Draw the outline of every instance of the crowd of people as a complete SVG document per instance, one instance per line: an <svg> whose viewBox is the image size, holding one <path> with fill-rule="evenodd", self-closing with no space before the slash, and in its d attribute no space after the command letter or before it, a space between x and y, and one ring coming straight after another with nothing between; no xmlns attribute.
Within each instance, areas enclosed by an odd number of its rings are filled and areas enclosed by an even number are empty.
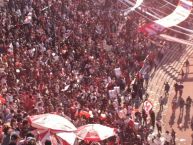
<svg viewBox="0 0 193 145"><path fill-rule="evenodd" d="M145 90L148 83L150 70L155 67L162 58L165 50L166 52L169 44L164 41L159 41L147 39L143 34L138 33L137 29L143 18L133 11L128 17L124 17L120 11L126 7L117 0L10 0L1 8L0 15L0 91L1 97L7 100L1 103L0 120L1 131L0 136L2 145L35 145L34 136L30 132L32 129L27 119L28 116L31 115L55 112L63 116L68 116L76 127L89 123L98 123L117 128L118 130L118 138L112 138L107 141L101 142L101 144L124 144L129 145L140 144L148 144L148 135L154 127L156 121L153 109L148 113L143 109L139 111L139 105L148 97ZM85 115L81 112L88 112L89 115ZM79 144L89 144L84 141ZM147 119L148 114L150 116L150 120Z"/></svg>

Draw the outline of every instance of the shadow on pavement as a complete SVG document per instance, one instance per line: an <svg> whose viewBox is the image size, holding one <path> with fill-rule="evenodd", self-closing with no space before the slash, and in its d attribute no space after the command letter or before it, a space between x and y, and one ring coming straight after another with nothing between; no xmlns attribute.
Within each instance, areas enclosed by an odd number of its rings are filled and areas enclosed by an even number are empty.
<svg viewBox="0 0 193 145"><path fill-rule="evenodd" d="M177 107L178 109L178 104L176 95L175 95L172 100L172 105L171 103L172 107L171 105L172 109L172 113L170 117L169 124L171 128L174 124L176 122L174 121L175 119L175 115Z"/></svg>
<svg viewBox="0 0 193 145"><path fill-rule="evenodd" d="M156 120L161 120L162 116L162 111L159 110L158 114L157 112Z"/></svg>
<svg viewBox="0 0 193 145"><path fill-rule="evenodd" d="M176 81L180 82L182 81L183 82L193 82L193 77L189 78L184 78L183 80L179 79Z"/></svg>
<svg viewBox="0 0 193 145"><path fill-rule="evenodd" d="M183 127L182 121L183 119L184 114L185 102L183 98L181 97L179 97L178 102L180 108L180 112L177 123L178 124L178 128L181 130Z"/></svg>
<svg viewBox="0 0 193 145"><path fill-rule="evenodd" d="M186 113L184 117L184 127L183 125L184 130L188 129L189 128L190 120L190 107L186 107Z"/></svg>
<svg viewBox="0 0 193 145"><path fill-rule="evenodd" d="M167 105L168 101L168 96L165 96L164 99L164 105Z"/></svg>

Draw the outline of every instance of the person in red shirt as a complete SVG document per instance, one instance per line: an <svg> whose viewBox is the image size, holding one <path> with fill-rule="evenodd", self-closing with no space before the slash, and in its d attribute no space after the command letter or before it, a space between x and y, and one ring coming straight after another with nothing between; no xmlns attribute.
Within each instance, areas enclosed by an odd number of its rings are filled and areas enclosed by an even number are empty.
<svg viewBox="0 0 193 145"><path fill-rule="evenodd" d="M35 105L36 102L34 97L31 95L29 95L24 103L26 103L24 105L27 112L31 110L32 110Z"/></svg>

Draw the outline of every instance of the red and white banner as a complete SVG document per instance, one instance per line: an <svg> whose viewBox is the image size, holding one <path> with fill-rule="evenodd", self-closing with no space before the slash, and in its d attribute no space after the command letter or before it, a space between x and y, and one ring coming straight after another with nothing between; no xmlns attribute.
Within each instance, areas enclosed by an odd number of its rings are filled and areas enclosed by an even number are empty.
<svg viewBox="0 0 193 145"><path fill-rule="evenodd" d="M165 17L158 20L156 20L151 23L143 25L141 28L139 28L140 31L147 35L154 35L158 34L164 30L165 28L169 28L170 27L175 26L187 19L191 12L192 8L192 2L188 0L180 0L177 7L176 8L171 14Z"/></svg>
<svg viewBox="0 0 193 145"><path fill-rule="evenodd" d="M153 107L152 103L149 101L145 101L143 105L143 107L147 114L149 113L149 112Z"/></svg>
<svg viewBox="0 0 193 145"><path fill-rule="evenodd" d="M143 0L137 0L136 3L133 3L128 0L124 0L125 2L132 5L132 7L127 9L124 13L124 17L125 16L129 14L129 12L133 11L139 7L143 2Z"/></svg>
<svg viewBox="0 0 193 145"><path fill-rule="evenodd" d="M36 136L38 144L39 145L44 145L46 140L50 140L52 144L53 145L74 145L75 143L76 137L75 133L71 132L54 133L50 130L41 130L35 129L37 130L33 130L32 133Z"/></svg>

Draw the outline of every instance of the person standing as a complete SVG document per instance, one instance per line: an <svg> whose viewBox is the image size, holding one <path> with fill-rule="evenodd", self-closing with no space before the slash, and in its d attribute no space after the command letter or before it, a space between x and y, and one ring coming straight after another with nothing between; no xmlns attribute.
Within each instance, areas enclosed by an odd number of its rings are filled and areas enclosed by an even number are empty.
<svg viewBox="0 0 193 145"><path fill-rule="evenodd" d="M181 97L182 96L184 87L182 81L179 85L179 96Z"/></svg>
<svg viewBox="0 0 193 145"><path fill-rule="evenodd" d="M190 110L192 102L192 100L190 96L188 96L188 98L186 100L186 110Z"/></svg>
<svg viewBox="0 0 193 145"><path fill-rule="evenodd" d="M180 114L183 114L185 102L183 98L179 98L179 104L180 110Z"/></svg>
<svg viewBox="0 0 193 145"><path fill-rule="evenodd" d="M185 62L186 72L187 74L189 72L189 68L190 62L189 64L188 58Z"/></svg>
<svg viewBox="0 0 193 145"><path fill-rule="evenodd" d="M147 123L147 115L145 110L143 108L142 113L142 118L143 122L142 120L142 125L144 125L144 127Z"/></svg>
<svg viewBox="0 0 193 145"><path fill-rule="evenodd" d="M162 96L159 98L160 110L158 111L163 111L164 99Z"/></svg>
<svg viewBox="0 0 193 145"><path fill-rule="evenodd" d="M183 81L185 74L183 69L181 69L181 80Z"/></svg>
<svg viewBox="0 0 193 145"><path fill-rule="evenodd" d="M172 137L169 133L169 131L166 131L165 137L165 141L164 145L170 145L172 140Z"/></svg>
<svg viewBox="0 0 193 145"><path fill-rule="evenodd" d="M149 76L148 72L146 72L143 77L145 82L145 88L147 88L149 80Z"/></svg>
<svg viewBox="0 0 193 145"><path fill-rule="evenodd" d="M151 124L154 130L155 124L155 112L152 110L150 110L150 114Z"/></svg>
<svg viewBox="0 0 193 145"><path fill-rule="evenodd" d="M177 96L179 90L179 86L177 82L174 84L175 96Z"/></svg>
<svg viewBox="0 0 193 145"><path fill-rule="evenodd" d="M191 120L191 125L190 125L193 132L193 116Z"/></svg>
<svg viewBox="0 0 193 145"><path fill-rule="evenodd" d="M175 144L176 132L175 133L174 129L172 129L171 134L172 140L172 144L175 145L176 143Z"/></svg>
<svg viewBox="0 0 193 145"><path fill-rule="evenodd" d="M168 96L169 94L170 86L167 81L164 85L165 96Z"/></svg>

